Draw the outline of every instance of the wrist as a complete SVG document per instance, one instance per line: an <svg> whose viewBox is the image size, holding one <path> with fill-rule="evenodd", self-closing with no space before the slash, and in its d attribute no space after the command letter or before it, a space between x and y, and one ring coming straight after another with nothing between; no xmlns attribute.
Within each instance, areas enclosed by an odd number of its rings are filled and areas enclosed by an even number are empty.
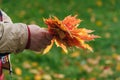
<svg viewBox="0 0 120 80"><path fill-rule="evenodd" d="M30 48L31 40L31 35L29 26L27 26L28 33L28 37L27 42L25 49L29 49Z"/></svg>

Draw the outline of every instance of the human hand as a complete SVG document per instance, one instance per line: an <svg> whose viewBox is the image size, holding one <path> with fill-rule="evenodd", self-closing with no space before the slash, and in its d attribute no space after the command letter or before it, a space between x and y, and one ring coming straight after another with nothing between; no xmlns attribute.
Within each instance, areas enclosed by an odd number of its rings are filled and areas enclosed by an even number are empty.
<svg viewBox="0 0 120 80"><path fill-rule="evenodd" d="M40 28L39 26L35 25L28 25L29 29L30 29L31 39L30 45L29 49L35 51L40 51L44 49L45 47L46 49L46 46L50 44L53 37L45 28Z"/></svg>

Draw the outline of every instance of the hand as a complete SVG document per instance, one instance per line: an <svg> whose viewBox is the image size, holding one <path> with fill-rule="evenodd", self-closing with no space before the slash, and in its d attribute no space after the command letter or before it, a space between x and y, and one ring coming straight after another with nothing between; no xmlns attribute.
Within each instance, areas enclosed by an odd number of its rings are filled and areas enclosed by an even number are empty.
<svg viewBox="0 0 120 80"><path fill-rule="evenodd" d="M35 51L40 51L44 49L45 48L47 48L45 47L51 43L51 39L54 37L44 28L40 28L39 26L35 25L28 25L29 29L30 29L31 37L31 41L29 49Z"/></svg>

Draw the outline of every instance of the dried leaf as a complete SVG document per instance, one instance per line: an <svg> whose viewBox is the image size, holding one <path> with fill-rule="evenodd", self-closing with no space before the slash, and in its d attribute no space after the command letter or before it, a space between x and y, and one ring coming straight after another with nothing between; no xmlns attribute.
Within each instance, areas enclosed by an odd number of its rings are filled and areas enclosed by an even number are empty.
<svg viewBox="0 0 120 80"><path fill-rule="evenodd" d="M102 2L101 0L97 0L96 5L99 7L101 7L103 3Z"/></svg>
<svg viewBox="0 0 120 80"><path fill-rule="evenodd" d="M46 47L43 52L43 54L46 54L48 51L49 53L49 51L52 47L53 44L53 40L51 40L51 44Z"/></svg>
<svg viewBox="0 0 120 80"><path fill-rule="evenodd" d="M93 77L88 80L98 80L94 77Z"/></svg>
<svg viewBox="0 0 120 80"><path fill-rule="evenodd" d="M96 25L100 27L100 25L101 27L103 23L101 22L103 21L96 21Z"/></svg>
<svg viewBox="0 0 120 80"><path fill-rule="evenodd" d="M15 71L16 75L20 75L19 76L22 74L22 70L21 69L17 67L16 69L15 67Z"/></svg>
<svg viewBox="0 0 120 80"><path fill-rule="evenodd" d="M58 79L62 79L66 76L63 74L57 74L57 73L53 75L53 76Z"/></svg>
<svg viewBox="0 0 120 80"><path fill-rule="evenodd" d="M73 52L71 55L71 57L75 58L79 56L80 56L80 52L76 51L77 52Z"/></svg>
<svg viewBox="0 0 120 80"><path fill-rule="evenodd" d="M118 63L117 62L116 71L120 71L120 64Z"/></svg>
<svg viewBox="0 0 120 80"><path fill-rule="evenodd" d="M52 80L52 79L51 75L47 74L44 74L42 78L44 79L42 80Z"/></svg>
<svg viewBox="0 0 120 80"><path fill-rule="evenodd" d="M24 61L23 63L23 67L29 69L32 67L28 61Z"/></svg>
<svg viewBox="0 0 120 80"><path fill-rule="evenodd" d="M40 72L36 69L30 69L29 72L33 74L38 74Z"/></svg>
<svg viewBox="0 0 120 80"><path fill-rule="evenodd" d="M37 67L38 65L38 63L37 62L33 62L31 63L33 67Z"/></svg>
<svg viewBox="0 0 120 80"><path fill-rule="evenodd" d="M34 80L42 80L42 76L40 74L36 74L34 77Z"/></svg>

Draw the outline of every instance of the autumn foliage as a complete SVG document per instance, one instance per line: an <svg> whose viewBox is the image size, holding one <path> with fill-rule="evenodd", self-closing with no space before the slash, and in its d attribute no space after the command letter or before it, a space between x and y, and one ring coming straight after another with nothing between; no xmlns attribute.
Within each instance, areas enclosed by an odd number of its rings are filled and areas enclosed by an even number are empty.
<svg viewBox="0 0 120 80"><path fill-rule="evenodd" d="M73 47L73 46L84 49L90 49L88 50L93 51L92 47L91 47L86 43L85 42L93 40L96 38L98 38L100 37L90 33L94 32L92 31L94 30L89 30L85 28L78 28L78 27L82 20L78 19L77 20L77 15L73 16L70 15L66 17L62 20L59 20L58 18L54 16L47 19L44 19L45 24L48 26L48 29L50 33L54 36L53 40L52 40L50 45L45 49L44 53L47 53L51 48L54 42L55 42L55 44L59 47L61 47L67 54L67 47Z"/></svg>

